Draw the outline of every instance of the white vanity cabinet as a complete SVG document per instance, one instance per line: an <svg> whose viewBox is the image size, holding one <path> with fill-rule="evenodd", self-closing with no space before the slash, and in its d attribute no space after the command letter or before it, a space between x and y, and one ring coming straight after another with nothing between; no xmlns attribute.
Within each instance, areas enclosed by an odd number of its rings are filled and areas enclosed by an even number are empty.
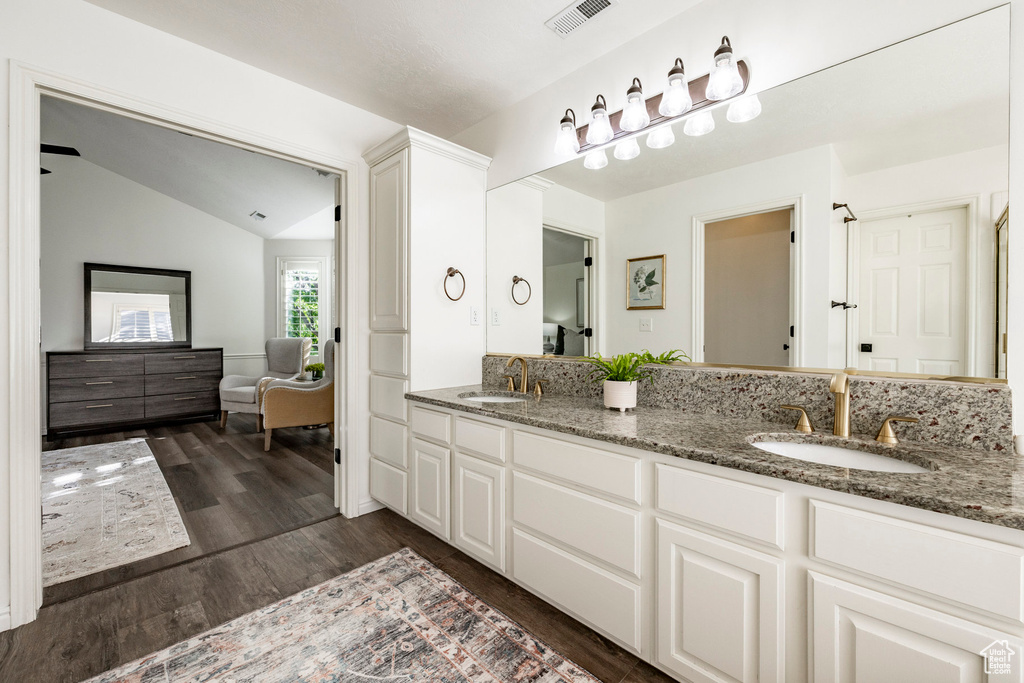
<svg viewBox="0 0 1024 683"><path fill-rule="evenodd" d="M374 466L392 468L379 477L390 507L678 679L695 683L798 683L1024 681L1024 531L979 522L419 403L409 402L408 481L400 477L402 460L374 462ZM985 650L1013 649L1011 674L985 674Z"/></svg>

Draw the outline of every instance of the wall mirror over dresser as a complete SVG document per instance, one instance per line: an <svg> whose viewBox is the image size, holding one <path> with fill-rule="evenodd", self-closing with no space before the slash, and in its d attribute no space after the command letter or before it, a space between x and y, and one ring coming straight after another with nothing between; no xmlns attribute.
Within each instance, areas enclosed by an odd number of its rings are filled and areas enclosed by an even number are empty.
<svg viewBox="0 0 1024 683"><path fill-rule="evenodd" d="M684 132L684 119L672 125L674 143L662 148L668 134L639 134L640 154L626 161L614 157L610 142L604 168L586 169L582 154L557 167L488 192L488 353L579 355L682 348L696 363L830 369L943 378L1005 378L1006 242L1013 238L1008 212L1009 8L1005 5L757 94L763 111L742 124L728 121L725 106L712 108L715 129L697 137ZM533 296L521 306L522 294L511 285L514 276L528 280ZM605 94L624 99L625 84L609 83ZM589 102L565 102L577 112L589 112ZM750 92L757 92L757 64L753 64ZM609 97L610 111L623 106Z"/></svg>

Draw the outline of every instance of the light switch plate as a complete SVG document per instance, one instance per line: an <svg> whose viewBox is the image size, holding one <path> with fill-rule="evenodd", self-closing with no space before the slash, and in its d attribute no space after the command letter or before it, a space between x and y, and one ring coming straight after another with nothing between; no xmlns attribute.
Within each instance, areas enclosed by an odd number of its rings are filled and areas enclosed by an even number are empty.
<svg viewBox="0 0 1024 683"><path fill-rule="evenodd" d="M639 330L642 332L653 332L653 322L652 318L639 318Z"/></svg>
<svg viewBox="0 0 1024 683"><path fill-rule="evenodd" d="M473 305L470 309L470 324L474 326L479 326L481 323L481 316L479 307Z"/></svg>
<svg viewBox="0 0 1024 683"><path fill-rule="evenodd" d="M492 309L491 314L491 326L501 326L501 318L500 313L498 309Z"/></svg>

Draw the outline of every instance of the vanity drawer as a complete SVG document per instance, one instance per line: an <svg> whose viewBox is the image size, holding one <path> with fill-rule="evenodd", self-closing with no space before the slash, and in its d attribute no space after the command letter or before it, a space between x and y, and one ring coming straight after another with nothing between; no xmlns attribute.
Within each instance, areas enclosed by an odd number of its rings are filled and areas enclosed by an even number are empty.
<svg viewBox="0 0 1024 683"><path fill-rule="evenodd" d="M222 359L220 351L199 351L183 350L179 352L173 352L145 354L145 374L163 374L189 372L215 371L219 373L222 369Z"/></svg>
<svg viewBox="0 0 1024 683"><path fill-rule="evenodd" d="M145 418L155 418L172 417L218 411L220 405L218 392L210 391L152 396L146 396L145 401Z"/></svg>
<svg viewBox="0 0 1024 683"><path fill-rule="evenodd" d="M53 403L60 403L74 401L92 401L98 399L123 398L142 396L144 392L144 382L142 376L111 376L107 377L93 377L58 379L51 378L48 383L48 402Z"/></svg>
<svg viewBox="0 0 1024 683"><path fill-rule="evenodd" d="M49 404L49 428L75 427L138 420L145 418L144 404L139 398L121 398L117 399L105 399Z"/></svg>
<svg viewBox="0 0 1024 683"><path fill-rule="evenodd" d="M412 405L409 410L409 424L411 432L415 435L447 444L451 441L451 418L449 414Z"/></svg>
<svg viewBox="0 0 1024 683"><path fill-rule="evenodd" d="M513 436L513 464L575 484L583 486L638 505L640 501L640 460L601 449L580 445L516 430Z"/></svg>
<svg viewBox="0 0 1024 683"><path fill-rule="evenodd" d="M144 369L144 359L142 354L86 354L50 355L48 359L49 379L89 377L105 377L143 374Z"/></svg>
<svg viewBox="0 0 1024 683"><path fill-rule="evenodd" d="M655 467L656 475L656 510L712 526L783 549L784 531L784 494L779 491L694 472L658 463Z"/></svg>
<svg viewBox="0 0 1024 683"><path fill-rule="evenodd" d="M407 515L407 508L408 474L375 458L370 458L370 491L371 497L393 509L403 515Z"/></svg>
<svg viewBox="0 0 1024 683"><path fill-rule="evenodd" d="M214 391L218 390L221 377L220 372L196 372L177 373L145 376L145 395L152 396L179 393Z"/></svg>
<svg viewBox="0 0 1024 683"><path fill-rule="evenodd" d="M501 462L505 462L505 428L462 417L457 417L455 429L455 443L458 448L495 459Z"/></svg>
<svg viewBox="0 0 1024 683"><path fill-rule="evenodd" d="M1024 549L890 517L811 500L811 557L841 568L876 578L1017 621L1024 621L1024 570Z"/></svg>
<svg viewBox="0 0 1024 683"><path fill-rule="evenodd" d="M521 524L626 572L637 578L640 574L640 512L520 473L513 474L513 522Z"/></svg>

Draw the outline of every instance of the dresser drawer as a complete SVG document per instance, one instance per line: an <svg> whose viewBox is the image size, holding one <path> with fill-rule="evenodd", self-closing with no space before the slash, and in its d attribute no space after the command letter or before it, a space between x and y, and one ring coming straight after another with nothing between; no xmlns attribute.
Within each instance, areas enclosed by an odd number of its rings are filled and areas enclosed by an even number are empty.
<svg viewBox="0 0 1024 683"><path fill-rule="evenodd" d="M145 354L145 374L164 374L189 372L215 371L219 373L222 369L221 351L197 351L184 350L174 352Z"/></svg>
<svg viewBox="0 0 1024 683"><path fill-rule="evenodd" d="M214 391L218 390L221 377L219 372L187 372L157 375L145 375L145 395L151 396L180 393Z"/></svg>
<svg viewBox="0 0 1024 683"><path fill-rule="evenodd" d="M144 385L143 376L120 376L55 379L51 378L48 384L48 402L53 403L59 403L75 401L92 401L100 399L139 397L144 395Z"/></svg>
<svg viewBox="0 0 1024 683"><path fill-rule="evenodd" d="M514 431L512 460L516 466L523 467L636 504L640 504L640 459L600 449L520 431Z"/></svg>
<svg viewBox="0 0 1024 683"><path fill-rule="evenodd" d="M219 397L217 391L197 392L145 397L145 418L175 417L179 416L211 412L219 409Z"/></svg>
<svg viewBox="0 0 1024 683"><path fill-rule="evenodd" d="M141 375L144 370L144 359L142 354L84 354L54 355L48 356L48 370L50 379L89 377L108 377L130 375Z"/></svg>
<svg viewBox="0 0 1024 683"><path fill-rule="evenodd" d="M49 404L49 428L77 427L144 419L145 415L143 401L137 398L121 398L117 399L103 399Z"/></svg>

